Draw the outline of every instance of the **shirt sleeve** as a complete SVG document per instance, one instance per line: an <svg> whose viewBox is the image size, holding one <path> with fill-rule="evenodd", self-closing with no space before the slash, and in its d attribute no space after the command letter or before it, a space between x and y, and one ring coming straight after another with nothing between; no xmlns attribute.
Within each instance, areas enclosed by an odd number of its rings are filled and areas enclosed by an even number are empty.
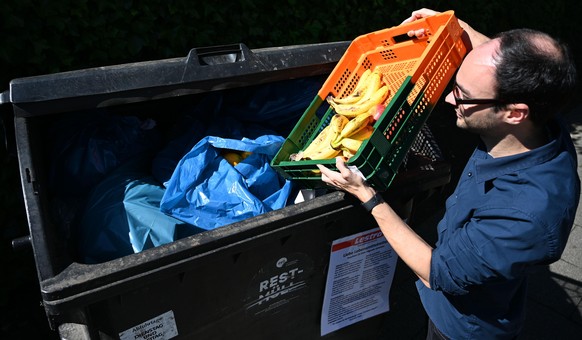
<svg viewBox="0 0 582 340"><path fill-rule="evenodd" d="M433 250L431 263L430 284L432 289L439 290L455 295L467 294L469 286L502 280L508 280L518 277L529 264L543 261L548 256L550 240L547 232L548 228L534 218L518 210L507 208L479 209L464 226L446 234L446 238L442 238L438 246Z"/></svg>

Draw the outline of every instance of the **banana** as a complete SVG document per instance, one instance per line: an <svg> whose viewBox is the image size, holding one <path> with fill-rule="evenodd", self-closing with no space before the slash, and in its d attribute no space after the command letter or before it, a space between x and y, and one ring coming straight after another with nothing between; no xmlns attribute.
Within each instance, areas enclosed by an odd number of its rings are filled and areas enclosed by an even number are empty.
<svg viewBox="0 0 582 340"><path fill-rule="evenodd" d="M376 105L384 102L388 96L389 90L385 84L378 89L368 98L355 104L350 105L346 105L330 104L336 113L347 117L352 118L369 111L373 107Z"/></svg>
<svg viewBox="0 0 582 340"><path fill-rule="evenodd" d="M330 96L327 99L328 103L335 109L346 108L350 106L356 106L365 101L369 98L378 90L381 85L382 75L380 72L367 70L368 71L366 76L361 78L356 90L354 90L353 95L342 99L336 99Z"/></svg>
<svg viewBox="0 0 582 340"><path fill-rule="evenodd" d="M371 136L374 131L374 127L370 125L368 125L359 131L355 133L348 137L350 138L358 140L365 140L371 137Z"/></svg>
<svg viewBox="0 0 582 340"><path fill-rule="evenodd" d="M366 101L370 98L379 90L382 85L382 73L376 70L374 70L366 80L367 83L366 90L363 94L361 98L357 103L362 103Z"/></svg>
<svg viewBox="0 0 582 340"><path fill-rule="evenodd" d="M340 146L342 138L348 137L368 126L373 119L371 110L366 113L358 115L349 121L344 127L338 136L331 142L331 147L336 148Z"/></svg>
<svg viewBox="0 0 582 340"><path fill-rule="evenodd" d="M355 156L355 153L354 153L347 149L343 149L345 150L342 150L342 155L346 161Z"/></svg>
<svg viewBox="0 0 582 340"><path fill-rule="evenodd" d="M335 157L341 153L347 159L353 157L363 142L371 136L374 130L371 124L374 119L373 114L375 106L384 102L389 94L388 86L382 84L382 73L366 69L362 75L352 94L344 98L334 98L330 96L326 99L335 112L329 123L304 150L290 156L291 160L295 161L307 159L313 160L330 159Z"/></svg>
<svg viewBox="0 0 582 340"><path fill-rule="evenodd" d="M337 104L351 104L355 103L361 99L366 91L369 85L368 78L372 73L371 69L366 69L362 74L355 88L351 94L347 97L341 98L328 97L328 103L330 100Z"/></svg>
<svg viewBox="0 0 582 340"><path fill-rule="evenodd" d="M330 134L331 133L330 143L337 139L341 133L341 132L350 120L345 116L337 114L335 114L331 119L329 125L331 128Z"/></svg>
<svg viewBox="0 0 582 340"><path fill-rule="evenodd" d="M307 159L315 160L332 158L338 155L340 151L339 150L335 150L331 147L331 143L341 132L346 124L348 123L349 119L343 116L335 114L331 119L329 123L309 145L306 149L296 154L291 155L290 159L295 161Z"/></svg>
<svg viewBox="0 0 582 340"><path fill-rule="evenodd" d="M348 150L353 153L355 154L363 143L363 140L358 140L350 138L343 138L341 141L341 146L342 150Z"/></svg>
<svg viewBox="0 0 582 340"><path fill-rule="evenodd" d="M330 133L331 129L330 124L324 128L310 144L304 150L299 152L296 154L291 155L291 160L297 161L308 158L317 152L324 147L327 142L328 144L331 137L332 137Z"/></svg>
<svg viewBox="0 0 582 340"><path fill-rule="evenodd" d="M328 144L307 157L306 158L313 160L331 159L332 158L336 157L341 151L342 150L337 150L332 148L331 145Z"/></svg>
<svg viewBox="0 0 582 340"><path fill-rule="evenodd" d="M361 79L353 93L349 96L341 99L337 99L330 96L327 99L328 103L339 113L345 111L353 111L360 112L358 106L364 104L369 104L369 100L373 98L382 87L383 79L383 74L376 70L372 72L369 69L364 72L369 74L367 75L363 74ZM357 113L345 113L349 116L355 116Z"/></svg>

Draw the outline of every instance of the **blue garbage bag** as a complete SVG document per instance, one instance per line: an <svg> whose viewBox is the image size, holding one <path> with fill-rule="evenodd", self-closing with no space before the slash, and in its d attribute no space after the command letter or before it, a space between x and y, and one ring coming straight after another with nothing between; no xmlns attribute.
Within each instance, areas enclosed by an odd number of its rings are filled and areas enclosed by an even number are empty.
<svg viewBox="0 0 582 340"><path fill-rule="evenodd" d="M284 141L283 137L272 135L264 135L256 138L229 139L213 136L207 136L194 146L180 161L169 181L165 183L166 189L160 203L160 210L178 219L206 230L212 229L285 207L287 200L292 189L292 183L282 178L269 164ZM233 167L223 156L221 149L251 152L249 156Z"/></svg>
<svg viewBox="0 0 582 340"><path fill-rule="evenodd" d="M161 212L159 207L165 188L150 175L142 170L147 163L146 159L136 157L112 172L94 188L90 194L80 225L78 233L78 254L82 262L87 264L100 263L155 247L204 231Z"/></svg>
<svg viewBox="0 0 582 340"><path fill-rule="evenodd" d="M207 136L214 136L231 139L241 139L245 136L252 139L256 138L263 135L276 134L273 130L265 128L260 125L252 123L243 123L239 120L229 116L226 116L219 119L212 119L207 122L192 118L185 118L179 121L183 125L181 131L175 133L176 137L169 141L165 147L155 156L152 162L152 174L160 183L164 183L169 180L179 162L184 156L188 152L203 138Z"/></svg>
<svg viewBox="0 0 582 340"><path fill-rule="evenodd" d="M178 121L181 126L175 128L171 133L175 135L155 156L152 161L152 175L159 183L163 183L169 180L179 161L189 150L206 135L207 125L199 120L185 117Z"/></svg>

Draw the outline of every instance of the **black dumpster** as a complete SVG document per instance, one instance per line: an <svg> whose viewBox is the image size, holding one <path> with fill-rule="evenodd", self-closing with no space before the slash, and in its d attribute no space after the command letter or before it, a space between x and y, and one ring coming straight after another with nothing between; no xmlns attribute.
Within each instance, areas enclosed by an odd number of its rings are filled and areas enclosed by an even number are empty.
<svg viewBox="0 0 582 340"><path fill-rule="evenodd" d="M55 164L51 144L63 136L57 123L105 114L109 117L139 117L140 121L153 121L161 128L179 125L182 117L194 105L221 102L235 96L240 101L260 91L286 89L303 80L320 87L348 46L348 42L248 50L243 44L193 49L187 57L74 71L13 80L1 98L3 104L12 106L20 171L32 244L44 307L50 326L64 338L126 339L139 333L139 328L172 326L171 336L182 339L338 339L373 338L388 326L394 336L402 326L386 325L388 313L364 320L321 337L320 320L331 244L334 240L377 227L374 221L353 197L337 191L309 190L313 198L215 229L193 233L169 243L98 263L86 263L80 259L77 248L79 208L85 202L76 199L62 200L70 189L91 191L96 183L86 183L84 178L70 176L55 184L56 170L66 167L83 167L82 161L72 164ZM425 125L385 197L404 218L412 219L413 205L449 183L450 170L430 132L430 126ZM288 133L309 103L287 120L265 118L265 122L283 136ZM168 139L169 127L157 140L162 146ZM274 288L271 298L265 300L263 287ZM397 273L393 286L401 281ZM279 291L291 284L296 288Z"/></svg>

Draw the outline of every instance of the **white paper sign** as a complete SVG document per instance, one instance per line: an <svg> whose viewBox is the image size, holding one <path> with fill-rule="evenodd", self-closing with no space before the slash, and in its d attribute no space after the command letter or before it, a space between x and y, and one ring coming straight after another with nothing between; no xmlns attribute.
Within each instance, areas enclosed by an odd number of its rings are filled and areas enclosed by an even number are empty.
<svg viewBox="0 0 582 340"><path fill-rule="evenodd" d="M321 336L355 323L388 311L389 307L389 293L392 282L397 261L397 255L386 240L379 228L335 240L332 245L321 319Z"/></svg>

